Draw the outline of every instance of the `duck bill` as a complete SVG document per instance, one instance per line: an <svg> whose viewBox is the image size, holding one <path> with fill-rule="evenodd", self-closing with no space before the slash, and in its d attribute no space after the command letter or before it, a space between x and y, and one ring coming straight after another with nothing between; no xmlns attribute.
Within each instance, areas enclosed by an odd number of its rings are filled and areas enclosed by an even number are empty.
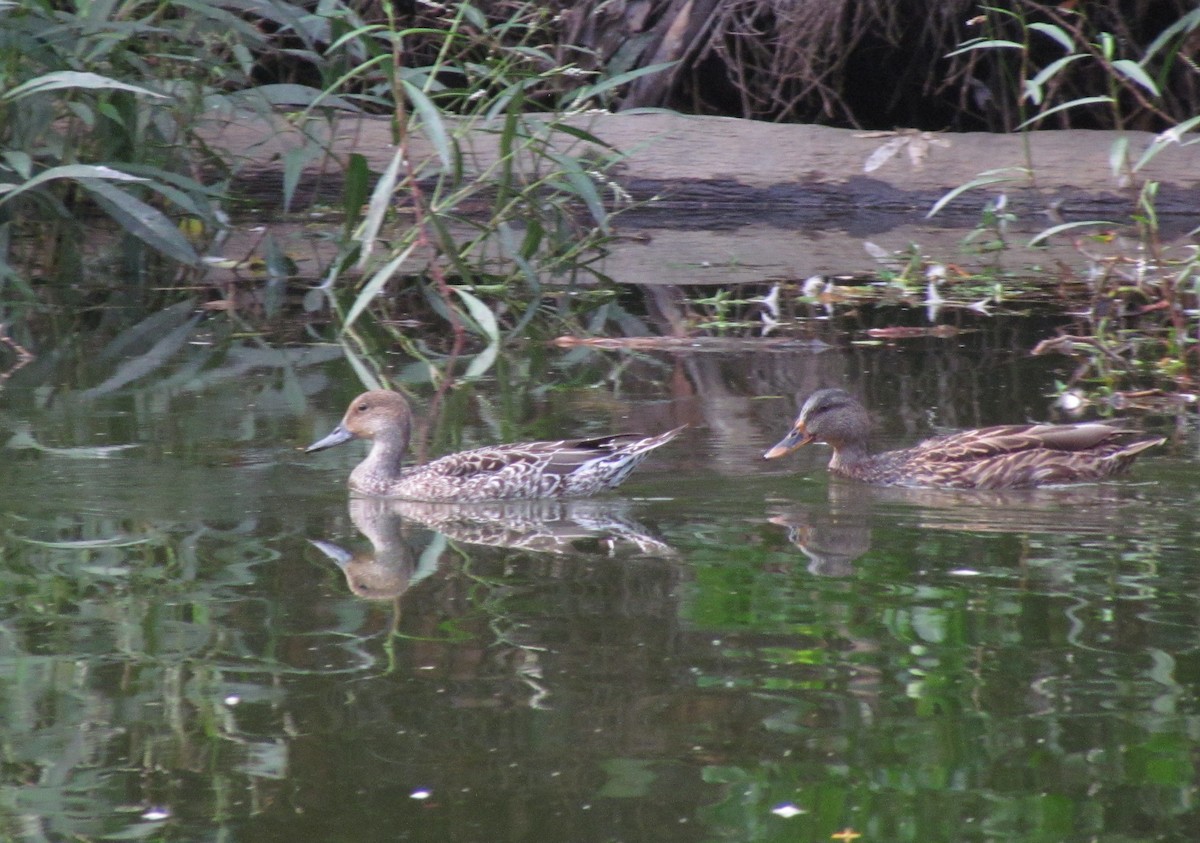
<svg viewBox="0 0 1200 843"><path fill-rule="evenodd" d="M344 426L339 424L328 435L308 446L304 451L307 453L323 450L343 443L354 438L354 434L350 433Z"/></svg>
<svg viewBox="0 0 1200 843"><path fill-rule="evenodd" d="M813 442L814 438L806 429L803 422L798 422L786 436L774 446L764 453L763 458L769 460L785 456L800 448Z"/></svg>

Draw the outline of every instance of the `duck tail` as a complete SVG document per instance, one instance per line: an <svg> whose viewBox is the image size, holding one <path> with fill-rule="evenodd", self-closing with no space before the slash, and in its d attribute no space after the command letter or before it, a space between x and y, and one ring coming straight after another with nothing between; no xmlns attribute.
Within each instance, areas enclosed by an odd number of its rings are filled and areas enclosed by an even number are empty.
<svg viewBox="0 0 1200 843"><path fill-rule="evenodd" d="M1132 442L1112 454L1110 458L1115 464L1115 471L1123 471L1129 468L1137 457L1143 452L1166 443L1166 437L1152 439Z"/></svg>

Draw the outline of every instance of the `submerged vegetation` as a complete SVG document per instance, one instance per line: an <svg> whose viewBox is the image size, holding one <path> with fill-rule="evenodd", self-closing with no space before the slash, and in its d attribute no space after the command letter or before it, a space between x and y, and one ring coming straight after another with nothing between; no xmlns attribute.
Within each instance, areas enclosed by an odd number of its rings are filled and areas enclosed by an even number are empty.
<svg viewBox="0 0 1200 843"><path fill-rule="evenodd" d="M739 4L689 18L671 4L649 3L640 22L614 18L606 4L333 2L289 3L106 2L65 9L49 0L0 1L0 320L13 326L15 347L35 347L33 326L108 324L115 305L141 317L200 289L207 308L241 328L263 329L289 301L300 303L310 337L342 339L368 385L380 381L380 350L400 346L435 378L486 373L511 338L648 330L599 267L617 212L631 204L612 168L622 157L576 119L587 110L659 104L777 119L802 117L848 126L892 125L905 101L938 103L903 119L925 129L986 127L1027 133L1053 127L1151 128L1161 133L1143 150L1121 136L1111 151L1112 177L1130 196L1127 219L1054 221L1032 240L1072 238L1081 260L1072 265L962 271L955 255L880 255L877 273L865 279L769 279L749 294L723 285L685 296L676 331L733 336L785 335L797 325L870 302L894 302L927 315L920 331L944 330L937 314L958 308L984 312L1029 298L1072 311L1073 325L1036 351L1070 355L1079 365L1061 389L1099 399L1140 390L1195 390L1200 359L1200 260L1193 245L1168 242L1161 230L1157 183L1144 176L1147 165L1172 144L1193 144L1200 119L1200 71L1193 58L1200 13L1184 2L1133 21L1115 0L1079 8L1036 2L939 4L918 30L897 24L909 4L860 4L830 67L802 63L815 38L830 38L845 3ZM279 151L281 205L292 214L321 197L306 188L319 167L336 187L321 266L298 286L287 245L266 232L250 257L225 254L228 221L251 208L234 188L258 158L212 144L212 121L269 120L301 140ZM1030 152L1020 171L989 171L947 193L930 212L985 192L979 225L963 245L974 254L1004 254L1017 221L1004 190L1038 188L1039 163ZM861 95L856 47L904 48L930 64L899 75L920 81L873 113ZM376 173L361 152L335 153L336 134L362 116L389 120L394 148ZM892 341L919 326L874 326L867 340ZM884 155L914 142L898 134Z"/></svg>

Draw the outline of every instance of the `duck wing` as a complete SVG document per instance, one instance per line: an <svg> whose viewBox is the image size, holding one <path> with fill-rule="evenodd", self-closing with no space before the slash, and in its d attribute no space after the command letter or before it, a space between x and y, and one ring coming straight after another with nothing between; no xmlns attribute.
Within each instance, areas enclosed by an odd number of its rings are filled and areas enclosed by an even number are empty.
<svg viewBox="0 0 1200 843"><path fill-rule="evenodd" d="M568 474L593 460L627 452L630 446L647 439L639 434L619 434L588 439L582 439L505 444L480 448L448 455L420 467L424 470L448 477L466 478L473 475L498 473L506 469L531 470L556 474Z"/></svg>
<svg viewBox="0 0 1200 843"><path fill-rule="evenodd" d="M620 434L595 438L499 445L460 452L408 469L390 491L391 496L418 500L467 502L539 498L573 497L591 494L618 486L650 451L677 437L684 426L656 436L644 437L638 434Z"/></svg>
<svg viewBox="0 0 1200 843"><path fill-rule="evenodd" d="M1077 453L1103 449L1119 436L1135 432L1103 422L1088 422L1076 424L1005 425L961 432L928 440L908 450L913 456L931 462L969 462L1028 452L1052 452Z"/></svg>
<svg viewBox="0 0 1200 843"><path fill-rule="evenodd" d="M1163 438L1130 442L1124 438L1134 432L1109 423L1093 422L1068 425L1013 425L970 431L930 440L904 453L905 482L913 484L982 489L1017 488L1095 480L1123 472L1141 452L1163 443Z"/></svg>

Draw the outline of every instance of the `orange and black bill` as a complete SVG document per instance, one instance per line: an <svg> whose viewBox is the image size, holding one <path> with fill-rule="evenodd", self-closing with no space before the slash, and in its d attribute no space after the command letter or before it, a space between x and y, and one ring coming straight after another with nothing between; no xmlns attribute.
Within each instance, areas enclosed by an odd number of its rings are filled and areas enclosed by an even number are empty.
<svg viewBox="0 0 1200 843"><path fill-rule="evenodd" d="M774 446L764 453L763 458L768 460L777 458L787 455L800 448L813 442L815 438L807 431L803 421L798 421L790 432Z"/></svg>

